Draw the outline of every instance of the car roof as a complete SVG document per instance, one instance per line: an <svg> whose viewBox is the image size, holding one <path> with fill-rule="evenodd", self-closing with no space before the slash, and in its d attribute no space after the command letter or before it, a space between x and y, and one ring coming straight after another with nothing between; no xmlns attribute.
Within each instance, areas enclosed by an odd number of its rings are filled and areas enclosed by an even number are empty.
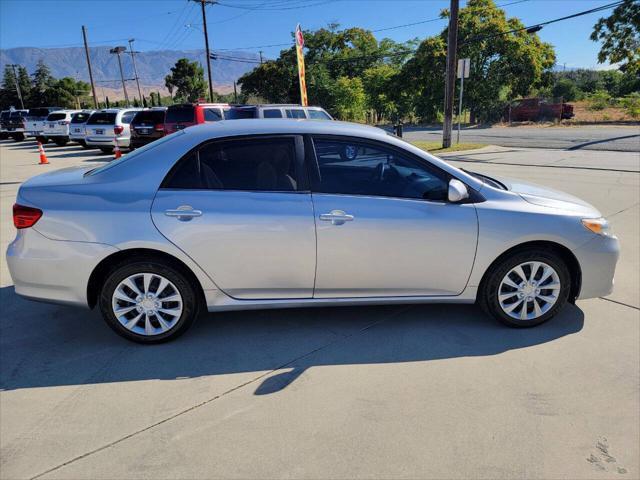
<svg viewBox="0 0 640 480"><path fill-rule="evenodd" d="M185 134L204 139L229 136L290 133L291 134L319 134L349 136L351 135L361 137L386 139L388 135L385 131L379 128L350 122L298 119L237 119L235 120L225 120L197 125L184 130Z"/></svg>

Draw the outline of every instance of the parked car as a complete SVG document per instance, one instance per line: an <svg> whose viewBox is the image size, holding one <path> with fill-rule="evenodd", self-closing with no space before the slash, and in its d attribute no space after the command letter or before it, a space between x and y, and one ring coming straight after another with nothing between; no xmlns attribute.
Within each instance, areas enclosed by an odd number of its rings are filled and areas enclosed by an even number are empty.
<svg viewBox="0 0 640 480"><path fill-rule="evenodd" d="M85 134L86 136L85 127L86 123L89 118L94 111L95 110L82 110L84 111L77 112L72 115L69 130L69 140L80 144L84 148L89 148L85 140Z"/></svg>
<svg viewBox="0 0 640 480"><path fill-rule="evenodd" d="M43 134L45 122L49 114L55 111L64 110L60 107L39 107L37 108L30 108L27 114L25 125L25 135L28 137L36 137L36 140L44 144L48 142L48 140Z"/></svg>
<svg viewBox="0 0 640 480"><path fill-rule="evenodd" d="M165 135L165 116L167 109L166 107L156 107L137 112L131 123L131 134L130 149L139 148Z"/></svg>
<svg viewBox="0 0 640 480"><path fill-rule="evenodd" d="M8 136L14 139L15 141L20 142L25 139L25 120L28 110L12 110L7 121L7 132Z"/></svg>
<svg viewBox="0 0 640 480"><path fill-rule="evenodd" d="M532 121L560 119L569 119L574 116L573 105L562 102L558 103L551 103L544 99L538 98L525 98L512 103L505 113L505 118L515 121Z"/></svg>
<svg viewBox="0 0 640 480"><path fill-rule="evenodd" d="M552 318L567 301L610 294L620 245L601 215L593 206L567 194L522 182L497 179L459 169L379 129L350 123L279 120L237 120L193 127L165 137L102 167L66 169L31 178L20 187L14 208L15 240L8 246L7 261L17 294L30 298L93 308L98 305L107 323L123 337L147 344L173 339L190 327L201 307L213 312L221 310L336 305L445 302L478 303L493 317L513 327L535 326Z"/></svg>
<svg viewBox="0 0 640 480"><path fill-rule="evenodd" d="M45 122L43 134L47 139L52 140L57 146L64 146L70 141L70 127L72 116L80 111L76 110L59 110L49 114Z"/></svg>
<svg viewBox="0 0 640 480"><path fill-rule="evenodd" d="M264 119L269 118L310 119L325 120L334 120L323 108L315 106L304 106L292 104L262 104L259 105L235 106L225 113L225 119L250 118L260 118Z"/></svg>
<svg viewBox="0 0 640 480"><path fill-rule="evenodd" d="M104 153L112 153L117 141L118 148L129 148L130 144L130 124L136 113L143 109L137 108L124 108L122 109L105 109L94 112L89 118L85 126L86 135L85 140L87 146L99 148Z"/></svg>
<svg viewBox="0 0 640 480"><path fill-rule="evenodd" d="M232 107L226 103L197 103L195 104L178 104L169 106L166 112L165 123L165 135L195 125L205 123L219 121L225 119L224 111Z"/></svg>
<svg viewBox="0 0 640 480"><path fill-rule="evenodd" d="M11 113L11 110L4 110L0 112L0 139L5 140L9 138L8 129L8 123L9 117Z"/></svg>

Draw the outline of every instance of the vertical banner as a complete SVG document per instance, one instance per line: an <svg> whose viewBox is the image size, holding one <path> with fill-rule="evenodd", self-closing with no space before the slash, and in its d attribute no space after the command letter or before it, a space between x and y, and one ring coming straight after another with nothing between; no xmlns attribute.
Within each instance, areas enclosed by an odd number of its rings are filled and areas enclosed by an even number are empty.
<svg viewBox="0 0 640 480"><path fill-rule="evenodd" d="M304 56L303 52L304 42L304 38L299 24L298 24L295 32L296 46L297 58L299 81L300 86L301 102L301 106L308 106L307 95L305 73Z"/></svg>

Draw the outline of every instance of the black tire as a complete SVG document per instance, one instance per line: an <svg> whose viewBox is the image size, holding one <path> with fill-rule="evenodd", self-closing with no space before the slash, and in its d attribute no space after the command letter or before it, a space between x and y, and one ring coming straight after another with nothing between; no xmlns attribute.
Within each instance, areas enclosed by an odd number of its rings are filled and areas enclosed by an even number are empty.
<svg viewBox="0 0 640 480"><path fill-rule="evenodd" d="M112 154L114 149L112 148L114 147L99 147L100 151L104 154Z"/></svg>
<svg viewBox="0 0 640 480"><path fill-rule="evenodd" d="M557 313L567 302L571 288L571 276L568 268L564 260L552 250L534 248L518 251L502 259L491 266L481 284L478 295L478 302L486 313L499 321L511 327L526 328L539 325L554 317ZM512 318L501 308L498 298L498 290L503 279L508 272L519 264L533 261L544 262L557 272L560 282L560 290L557 300L550 309L538 318L530 320L521 320Z"/></svg>
<svg viewBox="0 0 640 480"><path fill-rule="evenodd" d="M41 136L36 136L36 141L42 143L43 145L47 143L49 139L47 137Z"/></svg>
<svg viewBox="0 0 640 480"><path fill-rule="evenodd" d="M61 147L66 145L68 142L68 140L62 139L55 139L54 142L57 146Z"/></svg>
<svg viewBox="0 0 640 480"><path fill-rule="evenodd" d="M84 140L81 140L77 142L82 146L82 148L86 149L90 149L93 147L88 146Z"/></svg>
<svg viewBox="0 0 640 480"><path fill-rule="evenodd" d="M25 137L26 136L22 133L17 133L13 135L13 138L15 142L20 142L24 141Z"/></svg>
<svg viewBox="0 0 640 480"><path fill-rule="evenodd" d="M199 314L201 302L195 286L179 268L164 261L149 258L135 261L125 261L115 266L108 275L100 293L99 305L103 318L112 329L121 336L131 341L144 344L155 344L174 340L187 331L191 326ZM174 284L183 299L183 311L175 325L169 331L153 336L140 335L124 327L118 320L112 310L112 297L115 290L123 280L137 273L154 273L162 276Z"/></svg>

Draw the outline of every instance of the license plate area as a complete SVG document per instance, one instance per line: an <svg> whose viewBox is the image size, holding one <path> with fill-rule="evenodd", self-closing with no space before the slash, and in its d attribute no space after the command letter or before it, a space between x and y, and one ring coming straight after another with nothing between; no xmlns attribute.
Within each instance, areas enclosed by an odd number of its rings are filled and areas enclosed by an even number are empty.
<svg viewBox="0 0 640 480"><path fill-rule="evenodd" d="M104 129L95 129L95 134L99 135L103 135L104 133Z"/></svg>

